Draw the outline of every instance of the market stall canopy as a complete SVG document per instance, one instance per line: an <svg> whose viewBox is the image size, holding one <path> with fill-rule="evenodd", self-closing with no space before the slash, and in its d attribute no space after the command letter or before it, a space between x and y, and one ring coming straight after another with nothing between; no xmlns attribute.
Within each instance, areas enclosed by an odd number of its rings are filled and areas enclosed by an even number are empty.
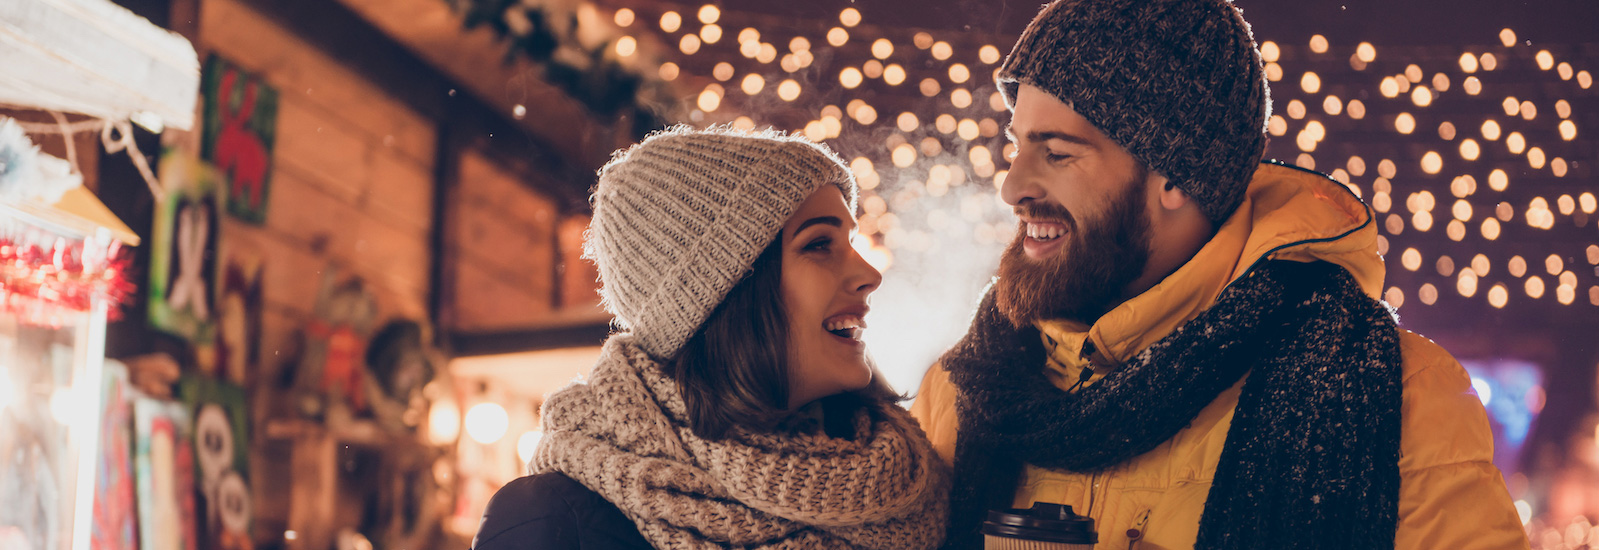
<svg viewBox="0 0 1599 550"><path fill-rule="evenodd" d="M192 128L200 76L197 55L190 42L107 0L0 0L0 66L6 75L0 79L0 104L83 114L114 121L127 120L139 112L157 115L165 126L181 129Z"/></svg>

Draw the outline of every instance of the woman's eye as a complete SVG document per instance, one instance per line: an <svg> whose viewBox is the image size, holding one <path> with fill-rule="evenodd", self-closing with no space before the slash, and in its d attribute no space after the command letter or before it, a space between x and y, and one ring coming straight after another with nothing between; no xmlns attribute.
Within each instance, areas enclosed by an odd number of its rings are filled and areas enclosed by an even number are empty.
<svg viewBox="0 0 1599 550"><path fill-rule="evenodd" d="M827 251L832 243L832 239L828 238L822 238L810 242L802 249L805 251Z"/></svg>

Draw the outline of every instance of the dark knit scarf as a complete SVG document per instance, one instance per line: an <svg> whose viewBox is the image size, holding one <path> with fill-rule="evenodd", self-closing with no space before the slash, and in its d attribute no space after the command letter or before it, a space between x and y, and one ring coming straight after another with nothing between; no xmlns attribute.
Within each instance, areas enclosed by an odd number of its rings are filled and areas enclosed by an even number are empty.
<svg viewBox="0 0 1599 550"><path fill-rule="evenodd" d="M1401 363L1396 322L1384 305L1366 295L1346 270L1324 262L1262 261L1224 291L1214 305L1097 382L1074 393L1061 391L1044 376L1045 355L1036 328L1015 328L994 308L992 293L983 300L970 332L941 360L956 387L959 424L948 548L980 548L980 526L986 510L1010 506L1022 464L1083 473L1104 471L1151 450L1183 430L1201 410L1248 372L1199 526L1196 549L1359 549L1393 548L1398 506L1401 385Z"/></svg>

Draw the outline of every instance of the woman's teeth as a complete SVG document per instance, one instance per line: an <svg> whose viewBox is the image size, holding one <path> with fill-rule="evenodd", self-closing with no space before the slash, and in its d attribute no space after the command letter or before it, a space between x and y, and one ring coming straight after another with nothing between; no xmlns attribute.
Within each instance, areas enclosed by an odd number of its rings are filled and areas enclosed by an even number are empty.
<svg viewBox="0 0 1599 550"><path fill-rule="evenodd" d="M1027 223L1026 228L1027 236L1036 240L1043 241L1049 241L1064 235L1066 231L1063 225L1056 223Z"/></svg>
<svg viewBox="0 0 1599 550"><path fill-rule="evenodd" d="M847 338L855 339L860 335L861 329L866 328L862 318L854 316L843 316L834 318L824 322L824 329L836 335Z"/></svg>

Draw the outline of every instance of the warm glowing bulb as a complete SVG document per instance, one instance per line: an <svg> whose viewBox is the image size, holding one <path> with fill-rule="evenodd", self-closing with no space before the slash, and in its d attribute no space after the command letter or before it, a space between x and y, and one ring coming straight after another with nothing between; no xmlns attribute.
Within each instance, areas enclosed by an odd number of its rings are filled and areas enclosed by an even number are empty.
<svg viewBox="0 0 1599 550"><path fill-rule="evenodd" d="M778 85L778 96L784 101L792 101L800 96L801 90L801 86L795 81L791 79L785 79Z"/></svg>
<svg viewBox="0 0 1599 550"><path fill-rule="evenodd" d="M1307 72L1302 76L1301 83L1301 88L1307 93L1316 93L1319 91L1321 83L1318 75L1313 72Z"/></svg>
<svg viewBox="0 0 1599 550"><path fill-rule="evenodd" d="M713 112L719 107L721 99L721 94L707 88L698 96L697 105L700 110L707 113Z"/></svg>
<svg viewBox="0 0 1599 550"><path fill-rule="evenodd" d="M906 168L910 166L915 162L917 154L915 148L909 144L901 144L895 147L891 155L891 160L896 167L902 168Z"/></svg>
<svg viewBox="0 0 1599 550"><path fill-rule="evenodd" d="M1356 56L1361 62L1370 63L1374 61L1377 53L1375 48L1370 42L1361 42L1357 47L1356 52Z"/></svg>
<svg viewBox="0 0 1599 550"><path fill-rule="evenodd" d="M1408 113L1400 113L1395 120L1395 129L1402 134L1409 134L1414 131L1416 124L1414 117Z"/></svg>
<svg viewBox="0 0 1599 550"><path fill-rule="evenodd" d="M1478 67L1477 57L1469 53L1462 53L1459 59L1459 64L1463 72L1468 73L1473 73L1477 71Z"/></svg>
<svg viewBox="0 0 1599 550"><path fill-rule="evenodd" d="M854 67L845 67L840 74L840 83L847 89L853 89L859 86L862 82L864 78L860 70Z"/></svg>
<svg viewBox="0 0 1599 550"><path fill-rule="evenodd" d="M507 413L503 407L497 403L485 402L474 406L468 411L465 417L465 428L468 436L479 443L486 445L492 444L500 440L508 430L509 422Z"/></svg>
<svg viewBox="0 0 1599 550"><path fill-rule="evenodd" d="M921 123L916 115L910 112L902 112L897 118L896 123L898 128L904 132L910 132L919 128Z"/></svg>
<svg viewBox="0 0 1599 550"><path fill-rule="evenodd" d="M1429 106L1432 100L1432 92L1425 86L1416 86L1411 93L1411 98L1414 104L1420 107L1425 107Z"/></svg>
<svg viewBox="0 0 1599 550"><path fill-rule="evenodd" d="M1535 56L1535 60L1541 70L1551 70L1554 66L1554 60L1552 54L1547 50L1540 50Z"/></svg>
<svg viewBox="0 0 1599 550"><path fill-rule="evenodd" d="M952 55L953 51L951 46L949 43L942 41L938 41L931 46L931 53L934 58L941 61L949 59Z"/></svg>
<svg viewBox="0 0 1599 550"><path fill-rule="evenodd" d="M889 40L881 38L873 42L871 48L871 52L874 57L878 59L886 59L891 56L894 50L893 45Z"/></svg>
<svg viewBox="0 0 1599 550"><path fill-rule="evenodd" d="M1499 37L1503 46L1508 47L1514 46L1516 42L1516 35L1514 31L1508 28L1504 28L1499 32Z"/></svg>
<svg viewBox="0 0 1599 550"><path fill-rule="evenodd" d="M1502 308L1506 305L1508 298L1508 291L1503 284L1495 284L1489 291L1487 295L1490 305L1496 308Z"/></svg>
<svg viewBox="0 0 1599 550"><path fill-rule="evenodd" d="M847 27L855 27L861 22L862 18L861 14L857 9L850 7L841 11L840 16L840 22Z"/></svg>
<svg viewBox="0 0 1599 550"><path fill-rule="evenodd" d="M675 32L681 27L682 21L681 15L674 11L670 11L663 13L660 19L660 26L663 31L670 33Z"/></svg>
<svg viewBox="0 0 1599 550"><path fill-rule="evenodd" d="M955 83L965 83L970 77L970 71L964 64L956 63L950 66L948 72L950 80Z"/></svg>
<svg viewBox="0 0 1599 550"><path fill-rule="evenodd" d="M1269 40L1261 43L1260 48L1261 57L1264 62L1274 62L1278 61L1280 54L1280 47L1274 42Z"/></svg>
<svg viewBox="0 0 1599 550"><path fill-rule="evenodd" d="M986 64L992 64L997 63L1000 59L1000 52L994 45L986 45L979 49L979 60Z"/></svg>
<svg viewBox="0 0 1599 550"><path fill-rule="evenodd" d="M1481 131L1484 138L1491 141L1499 139L1501 133L1501 129L1499 125L1496 121L1490 119L1484 122L1481 128Z"/></svg>
<svg viewBox="0 0 1599 550"><path fill-rule="evenodd" d="M615 47L615 51L618 56L625 57L632 56L636 51L637 44L636 39L630 36L623 36L617 40Z"/></svg>
<svg viewBox="0 0 1599 550"><path fill-rule="evenodd" d="M884 82L892 86L896 86L904 82L906 78L906 72L899 64L891 64L884 68L883 77Z"/></svg>
<svg viewBox="0 0 1599 550"><path fill-rule="evenodd" d="M829 30L826 36L827 42L834 47L840 47L847 43L849 38L849 34L845 29L838 27L834 27Z"/></svg>
<svg viewBox="0 0 1599 550"><path fill-rule="evenodd" d="M747 74L741 84L741 89L748 95L754 95L759 93L765 87L765 79L760 74Z"/></svg>
<svg viewBox="0 0 1599 550"><path fill-rule="evenodd" d="M516 446L519 459L525 464L531 460L540 440L542 439L543 432L539 430L530 430L520 435Z"/></svg>
<svg viewBox="0 0 1599 550"><path fill-rule="evenodd" d="M615 24L620 27L629 27L635 20L635 14L632 9L622 8L615 12L614 17Z"/></svg>
<svg viewBox="0 0 1599 550"><path fill-rule="evenodd" d="M1506 139L1506 144L1510 152L1516 154L1520 154L1525 150L1526 142L1522 134L1518 132L1512 132Z"/></svg>
<svg viewBox="0 0 1599 550"><path fill-rule="evenodd" d="M1466 160L1478 160L1480 153L1480 148L1476 141L1468 138L1462 141L1459 148L1461 157Z"/></svg>
<svg viewBox="0 0 1599 550"><path fill-rule="evenodd" d="M678 66L675 63L667 62L662 64L658 70L658 74L663 80L670 81L674 80L679 76L680 70Z"/></svg>
<svg viewBox="0 0 1599 550"><path fill-rule="evenodd" d="M1316 53L1326 53L1330 47L1327 39L1323 35L1317 34L1310 38L1309 45L1311 50Z"/></svg>

